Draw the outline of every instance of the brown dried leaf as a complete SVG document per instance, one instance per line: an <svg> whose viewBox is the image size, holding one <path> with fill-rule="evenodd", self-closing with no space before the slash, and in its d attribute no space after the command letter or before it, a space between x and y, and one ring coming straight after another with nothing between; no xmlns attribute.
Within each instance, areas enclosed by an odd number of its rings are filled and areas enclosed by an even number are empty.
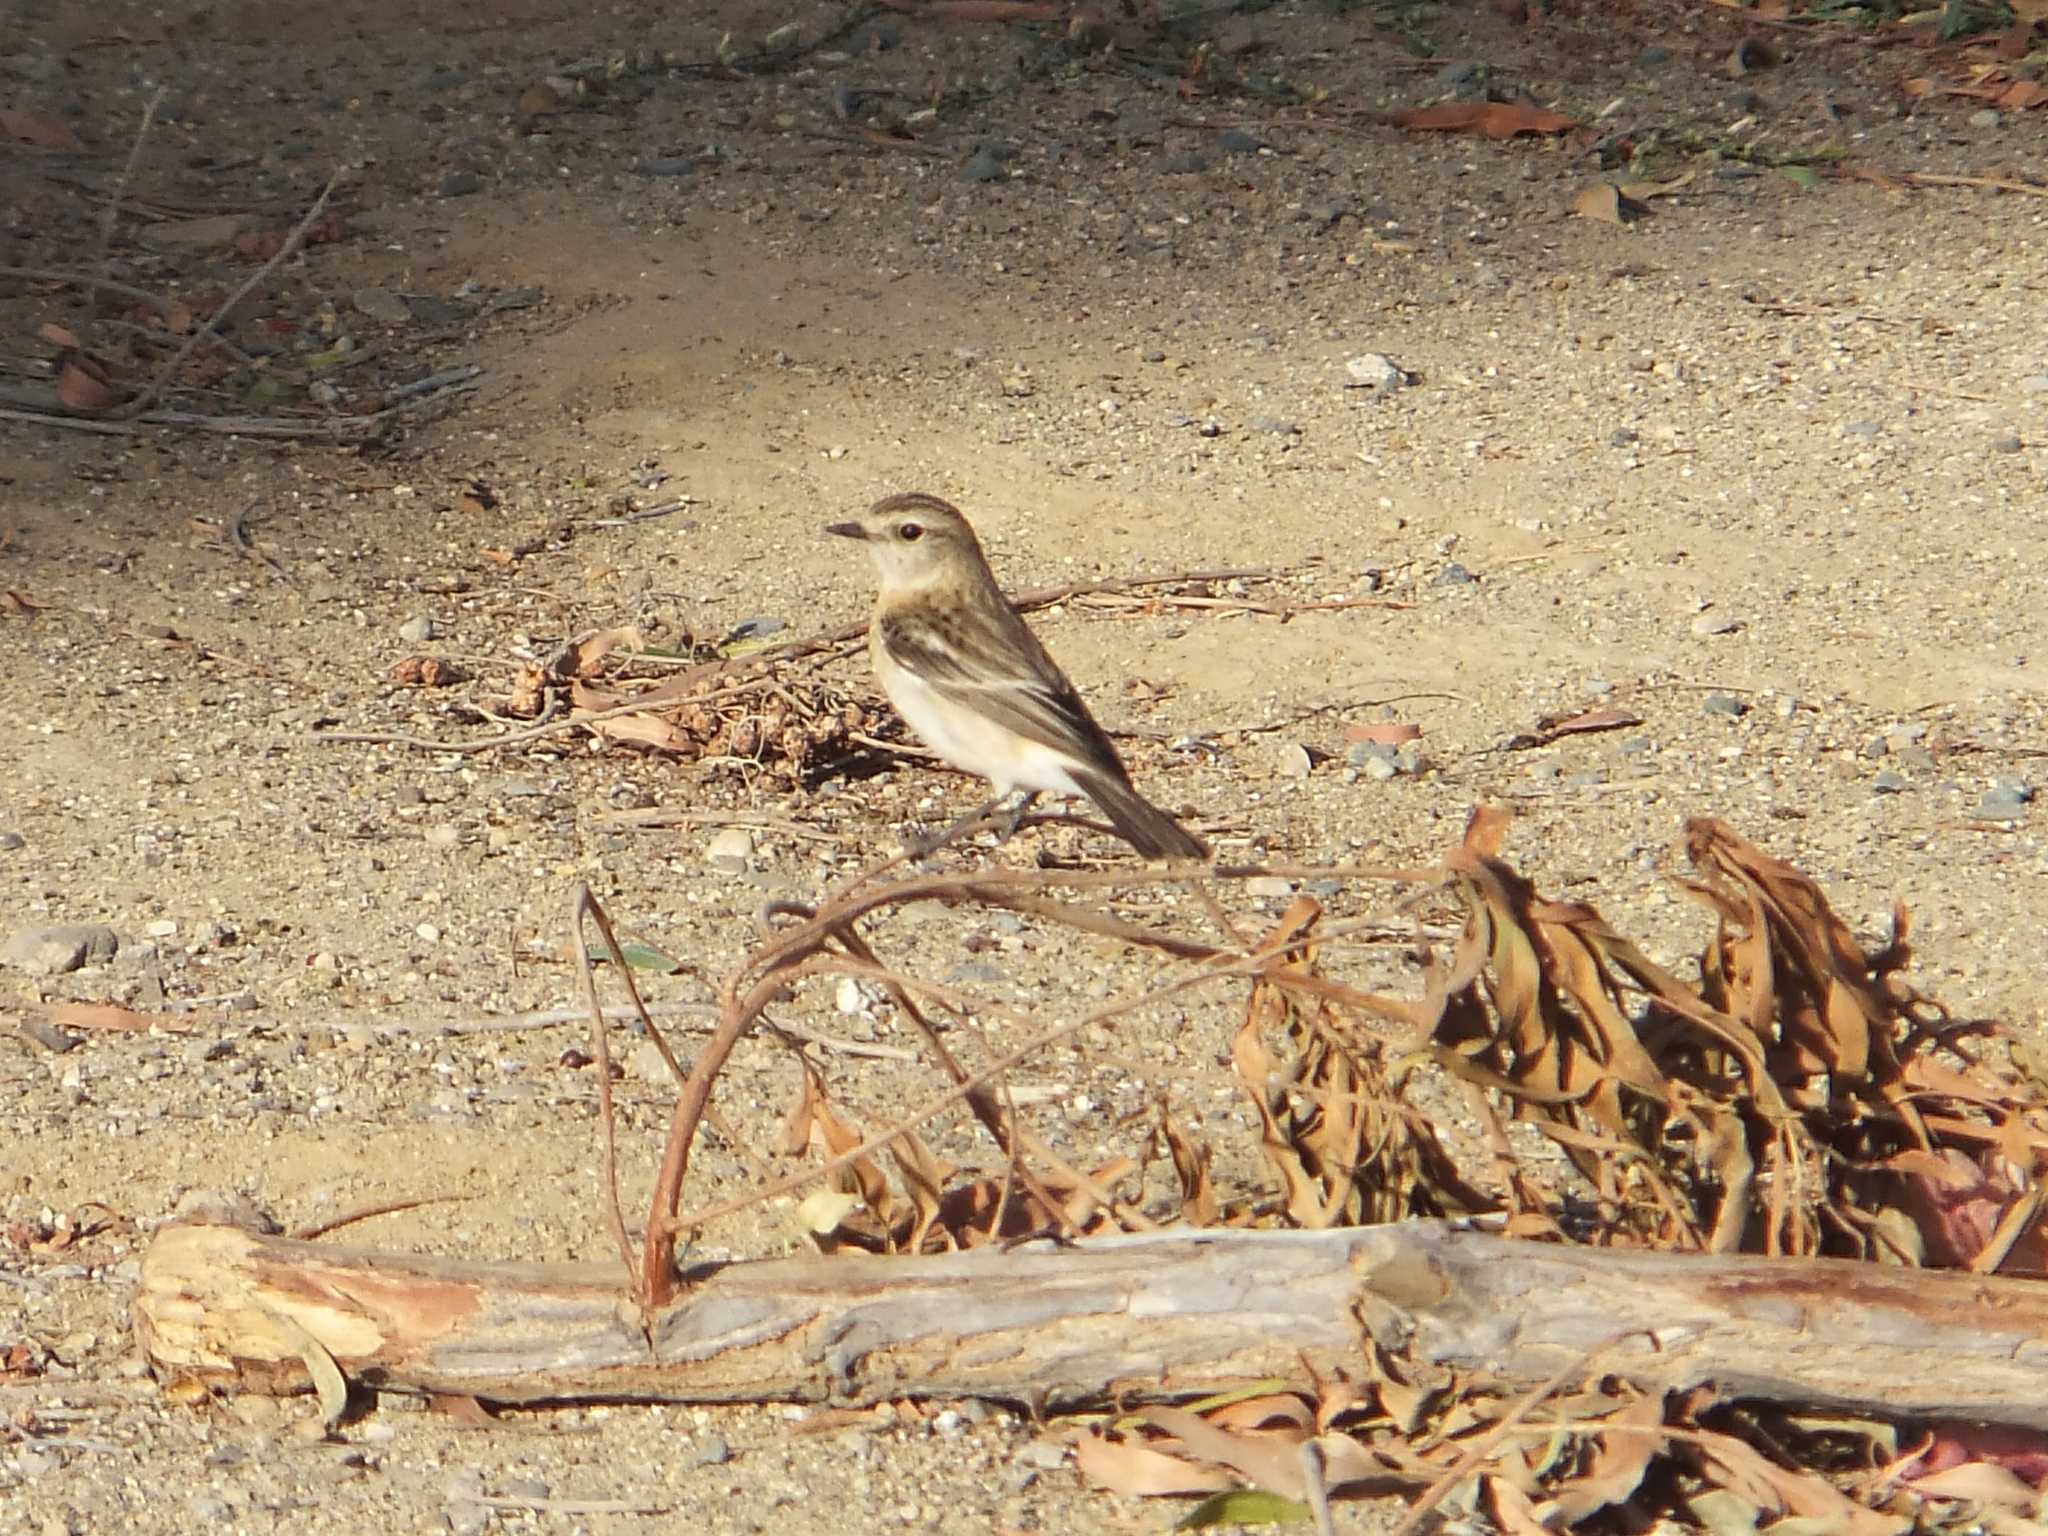
<svg viewBox="0 0 2048 1536"><path fill-rule="evenodd" d="M566 677L585 678L594 677L605 658L615 650L640 651L646 648L646 642L637 627L621 626L596 631L581 637L572 643L562 660L560 671Z"/></svg>
<svg viewBox="0 0 2048 1536"><path fill-rule="evenodd" d="M46 149L65 152L83 152L84 146L70 128L58 119L42 114L16 109L0 109L0 137L12 142L23 143Z"/></svg>
<svg viewBox="0 0 2048 1536"><path fill-rule="evenodd" d="M589 720L589 726L608 740L681 755L694 755L695 748L689 737L658 716L644 713Z"/></svg>
<svg viewBox="0 0 2048 1536"><path fill-rule="evenodd" d="M1539 722L1538 733L1544 741L1568 735L1621 729L1642 724L1642 718L1632 711L1619 707L1609 706L1558 718L1548 718Z"/></svg>
<svg viewBox="0 0 2048 1536"><path fill-rule="evenodd" d="M1236 1486L1229 1473L1172 1456L1128 1438L1114 1439L1093 1431L1074 1440L1075 1461L1085 1479L1111 1492L1129 1496L1180 1496L1216 1492Z"/></svg>
<svg viewBox="0 0 2048 1536"><path fill-rule="evenodd" d="M60 348L78 348L81 344L79 338L67 328L54 322L45 322L39 329L38 333L41 339Z"/></svg>
<svg viewBox="0 0 2048 1536"><path fill-rule="evenodd" d="M1160 1131L1166 1143L1180 1189L1182 1221L1199 1229L1218 1225L1221 1210L1210 1173L1211 1153L1207 1145L1196 1142L1181 1126L1166 1105L1162 1105Z"/></svg>
<svg viewBox="0 0 2048 1536"><path fill-rule="evenodd" d="M888 1149L901 1177L912 1207L912 1220L909 1232L900 1242L899 1251L915 1254L925 1252L927 1236L939 1221L945 1184L956 1170L935 1157L926 1143L913 1132L905 1132L889 1143ZM955 1236L941 1225L939 1229L947 1248L958 1246Z"/></svg>
<svg viewBox="0 0 2048 1536"><path fill-rule="evenodd" d="M1574 1529L1604 1507L1622 1504L1635 1494L1664 1443L1665 1405L1662 1393L1645 1395L1606 1416L1587 1443L1584 1470L1560 1480L1553 1498L1558 1519L1565 1529Z"/></svg>
<svg viewBox="0 0 2048 1536"><path fill-rule="evenodd" d="M1371 722L1354 724L1346 728L1343 738L1349 743L1367 743L1389 746L1398 746L1420 739L1423 733L1419 726L1406 722Z"/></svg>
<svg viewBox="0 0 2048 1536"><path fill-rule="evenodd" d="M1800 1516L1825 1520L1832 1536L1900 1536L1914 1524L1909 1518L1881 1513L1848 1498L1818 1473L1779 1466L1743 1440L1715 1431L1694 1428L1689 1435L1711 1463L1723 1488L1768 1514Z"/></svg>
<svg viewBox="0 0 2048 1536"><path fill-rule="evenodd" d="M1621 226L1626 222L1624 200L1618 188L1610 182L1596 181L1584 186L1573 196L1567 210L1570 216Z"/></svg>
<svg viewBox="0 0 2048 1536"><path fill-rule="evenodd" d="M61 1028L121 1032L145 1032L154 1028L187 1033L198 1026L195 1020L167 1015L143 1013L113 1003L60 1002L47 1005L43 1011L48 1020Z"/></svg>
<svg viewBox="0 0 2048 1536"><path fill-rule="evenodd" d="M110 373L102 364L83 352L73 351L65 355L60 365L56 386L57 399L69 410L81 413L96 413L108 409L118 398Z"/></svg>
<svg viewBox="0 0 2048 1536"><path fill-rule="evenodd" d="M1525 133L1547 136L1563 133L1579 126L1577 120L1527 104L1492 102L1451 103L1390 113L1392 124L1413 130L1473 133L1499 142Z"/></svg>
<svg viewBox="0 0 2048 1536"><path fill-rule="evenodd" d="M1230 1468L1251 1485L1294 1499L1303 1498L1305 1491L1298 1448L1306 1433L1296 1429L1231 1432L1188 1410L1169 1407L1154 1407L1143 1410L1138 1419L1171 1436L1177 1448L1206 1461Z"/></svg>

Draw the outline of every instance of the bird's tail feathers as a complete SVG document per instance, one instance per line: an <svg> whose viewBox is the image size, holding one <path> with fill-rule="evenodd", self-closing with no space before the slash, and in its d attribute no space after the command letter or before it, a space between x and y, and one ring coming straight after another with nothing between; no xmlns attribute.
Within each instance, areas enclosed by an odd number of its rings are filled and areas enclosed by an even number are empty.
<svg viewBox="0 0 2048 1536"><path fill-rule="evenodd" d="M1210 849L1168 814L1145 799L1129 783L1099 774L1076 775L1081 788L1135 850L1146 859L1207 859Z"/></svg>

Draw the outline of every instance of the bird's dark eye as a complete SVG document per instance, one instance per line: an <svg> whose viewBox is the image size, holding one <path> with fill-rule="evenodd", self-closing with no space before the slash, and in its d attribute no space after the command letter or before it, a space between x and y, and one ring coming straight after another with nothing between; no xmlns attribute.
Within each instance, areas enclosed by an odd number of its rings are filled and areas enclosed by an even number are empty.
<svg viewBox="0 0 2048 1536"><path fill-rule="evenodd" d="M925 531L922 525L915 522L906 522L898 526L898 537L905 542L914 542L921 538Z"/></svg>

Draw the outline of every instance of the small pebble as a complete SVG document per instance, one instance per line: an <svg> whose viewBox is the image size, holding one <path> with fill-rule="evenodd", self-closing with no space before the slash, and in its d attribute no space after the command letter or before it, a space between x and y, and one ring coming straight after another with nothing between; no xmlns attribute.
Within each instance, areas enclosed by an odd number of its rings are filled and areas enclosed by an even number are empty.
<svg viewBox="0 0 2048 1536"><path fill-rule="evenodd" d="M2018 820L2025 815L2027 807L2027 797L2008 795L1995 788L1981 798L1973 814L1977 819L2004 821Z"/></svg>
<svg viewBox="0 0 2048 1536"><path fill-rule="evenodd" d="M472 195L481 190L482 180L476 171L460 170L445 176L439 187L441 197L452 198Z"/></svg>
<svg viewBox="0 0 2048 1536"><path fill-rule="evenodd" d="M516 1476L505 1479L500 1486L500 1492L504 1497L536 1501L547 1499L552 1491L550 1485L543 1480L529 1476Z"/></svg>
<svg viewBox="0 0 2048 1536"><path fill-rule="evenodd" d="M1717 693L1708 695L1702 702L1702 712L1711 715L1731 717L1739 717L1747 713L1748 705L1732 695Z"/></svg>
<svg viewBox="0 0 2048 1536"><path fill-rule="evenodd" d="M2023 451L2025 444L2017 432L2007 431L1995 435L1990 442L1990 451L1995 454L2011 454Z"/></svg>
<svg viewBox="0 0 2048 1536"><path fill-rule="evenodd" d="M1344 365L1349 382L1347 386L1381 392L1390 393L1412 382L1411 376L1384 354L1366 353L1348 358Z"/></svg>
<svg viewBox="0 0 2048 1536"><path fill-rule="evenodd" d="M715 1433L704 1436L691 1447L687 1457L687 1464L694 1466L710 1466L723 1465L731 1461L732 1453L724 1437Z"/></svg>
<svg viewBox="0 0 2048 1536"><path fill-rule="evenodd" d="M1840 430L1843 436L1874 437L1881 435L1882 429L1878 422L1866 419L1847 423Z"/></svg>
<svg viewBox="0 0 2048 1536"><path fill-rule="evenodd" d="M415 926L414 932L419 939L428 944L437 944L442 936L440 928L431 922L422 922Z"/></svg>
<svg viewBox="0 0 2048 1536"><path fill-rule="evenodd" d="M1160 164L1160 169L1163 174L1202 174L1208 171L1209 165L1206 159L1199 154L1191 152L1183 152L1167 156Z"/></svg>
<svg viewBox="0 0 2048 1536"><path fill-rule="evenodd" d="M1292 437L1300 435L1301 429L1297 423L1286 419L1264 416L1258 416L1250 419L1247 424L1250 430L1275 435Z"/></svg>
<svg viewBox="0 0 2048 1536"><path fill-rule="evenodd" d="M693 157L683 156L652 157L639 161L634 168L639 175L654 178L674 178L691 174L696 168L698 163Z"/></svg>
<svg viewBox="0 0 2048 1536"><path fill-rule="evenodd" d="M1876 775L1872 782L1872 787L1875 792L1883 794L1904 792L1910 788L1910 780L1903 774L1894 770L1887 769Z"/></svg>
<svg viewBox="0 0 2048 1536"><path fill-rule="evenodd" d="M1309 777L1313 766L1312 759L1305 746L1299 743L1286 743L1278 748L1275 754L1276 771L1284 778L1303 779Z"/></svg>
<svg viewBox="0 0 2048 1536"><path fill-rule="evenodd" d="M1145 349L1142 355L1142 361L1151 364L1163 363L1166 359L1167 354L1164 350L1156 348Z"/></svg>
<svg viewBox="0 0 2048 1536"><path fill-rule="evenodd" d="M1620 447L1627 447L1636 444L1639 440L1639 433L1634 429L1625 427L1615 429L1610 435L1609 440L1611 446Z"/></svg>
<svg viewBox="0 0 2048 1536"><path fill-rule="evenodd" d="M1003 179L1006 174L1003 158L985 146L974 151L962 168L960 175L963 180L976 183L986 183Z"/></svg>
<svg viewBox="0 0 2048 1536"><path fill-rule="evenodd" d="M401 294L388 289L371 287L357 290L351 296L351 305L359 313L382 324L393 326L409 324L413 318L410 308Z"/></svg>
<svg viewBox="0 0 2048 1536"><path fill-rule="evenodd" d="M1291 896L1294 891L1294 883L1284 878L1273 876L1262 876L1246 880L1244 888L1247 895L1255 898L1278 899Z"/></svg>
<svg viewBox="0 0 2048 1536"><path fill-rule="evenodd" d="M755 845L751 834L744 828L734 827L722 830L707 841L705 852L706 861L715 869L732 874L746 873L755 852Z"/></svg>
<svg viewBox="0 0 2048 1536"><path fill-rule="evenodd" d="M12 831L0 832L0 851L16 851L26 847L26 839L22 834Z"/></svg>
<svg viewBox="0 0 2048 1536"><path fill-rule="evenodd" d="M87 965L112 959L121 948L118 933L104 925L59 925L15 931L0 949L0 965L10 966L32 975L65 975Z"/></svg>
<svg viewBox="0 0 2048 1536"><path fill-rule="evenodd" d="M1218 147L1225 153L1234 155L1255 154L1264 147L1262 141L1251 134L1235 128L1224 130L1217 138Z"/></svg>
<svg viewBox="0 0 2048 1536"><path fill-rule="evenodd" d="M1461 563L1453 561L1446 564L1439 572L1435 579L1438 586L1465 586L1477 584L1477 578Z"/></svg>
<svg viewBox="0 0 2048 1536"><path fill-rule="evenodd" d="M434 620L429 616L419 615L408 619L399 628L399 638L409 644L423 644L434 639L439 632Z"/></svg>
<svg viewBox="0 0 2048 1536"><path fill-rule="evenodd" d="M1710 637L1724 635L1738 630L1742 623L1734 617L1709 612L1701 614L1691 622L1691 634L1700 637Z"/></svg>
<svg viewBox="0 0 2048 1536"><path fill-rule="evenodd" d="M1068 1453L1067 1445L1063 1441L1049 1437L1041 1437L1030 1441L1019 1447L1014 1454L1013 1460L1027 1467L1043 1470L1056 1470L1065 1463Z"/></svg>
<svg viewBox="0 0 2048 1536"><path fill-rule="evenodd" d="M1967 120L1971 127L1981 129L1991 129L2000 126L2002 119L1998 109L1987 107L1970 114Z"/></svg>

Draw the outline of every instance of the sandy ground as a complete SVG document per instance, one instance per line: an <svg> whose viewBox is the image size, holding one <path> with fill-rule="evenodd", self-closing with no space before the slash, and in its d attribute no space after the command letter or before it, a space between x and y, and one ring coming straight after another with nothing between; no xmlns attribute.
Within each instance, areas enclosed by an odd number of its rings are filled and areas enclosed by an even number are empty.
<svg viewBox="0 0 2048 1536"><path fill-rule="evenodd" d="M911 761L807 784L558 736L483 754L317 740L336 730L470 740L520 664L613 624L673 648L770 619L796 637L858 621L870 581L819 529L892 489L957 499L1012 589L1217 567L1280 573L1238 590L1279 611L1067 604L1034 622L1128 750L1138 780L1236 858L1427 863L1486 799L1515 805L1514 860L1682 965L1704 930L1669 878L1684 817L1716 814L1813 873L1866 932L1911 903L1925 982L1957 1009L2035 1027L2048 1000L2039 972L2047 568L2038 551L2048 427L2048 200L1787 174L1772 162L1836 149L1879 169L1996 177L2041 162L2043 118L1944 101L1908 115L1896 81L1937 67L1916 51L1765 28L1780 61L1733 76L1736 22L1707 6L1550 15L1280 7L1206 25L1231 69L1329 93L1320 114L1228 87L1183 100L1140 29L1108 65L1016 30L878 15L792 66L726 79L687 69L789 20L816 39L852 13L514 3L423 25L384 0L300 10L109 3L15 7L0 98L71 124L87 154L6 153L3 264L92 273L105 194L152 92L167 87L108 270L172 299L231 289L257 265L225 235L166 244L163 228L266 202L300 210L338 163L346 235L293 256L224 329L244 349L359 348L339 394L475 363L480 387L360 450L174 430L96 436L1 420L0 933L104 923L120 953L60 976L0 970L0 1011L56 1000L118 1003L168 1020L150 1033L82 1029L68 1051L0 1036L0 1355L0 1530L645 1529L657 1521L750 1530L1161 1528L1169 1512L1089 1493L1012 1413L894 1414L811 1436L798 1409L573 1409L479 1430L390 1401L328 1442L295 1433L306 1404L165 1402L139 1372L124 1320L140 1247L190 1190L237 1190L289 1228L379 1200L458 1196L353 1228L362 1243L534 1259L605 1254L581 1029L442 1030L574 1002L562 941L568 892L586 880L632 934L686 963L655 995L700 1000L746 949L764 896L808 897L977 790ZM1220 1141L1249 1134L1224 1066L1232 1019L1191 1009L1041 1063L1047 1127L1086 1156L1114 1149L1165 1087ZM1373 114L1485 88L1518 90L1642 147L1614 179L1686 183L1625 227L1565 215L1602 163L1594 143L1398 133ZM976 980L1050 1017L1138 961L987 924ZM163 353L87 318L85 290L0 278L12 384L36 387L46 322L78 327L136 379ZM786 1057L746 1049L727 1085L734 1123L765 1139L794 1093ZM907 1044L888 1008L825 994L794 1004L790 1020L861 1043ZM642 1194L668 1088L628 1047L629 1198ZM705 1251L752 1257L796 1242L786 1205L720 1223ZM1344 733L1387 718L1419 725L1423 760L1387 777ZM760 818L736 859L711 825L645 830L613 813L651 806ZM882 1113L906 1091L900 1063L845 1056L834 1091ZM453 690L400 688L391 667L423 649L474 675ZM1640 723L1527 745L1540 720L1609 707ZM951 963L965 919L904 926L911 952ZM1346 362L1376 353L1410 376L1397 390L1357 388ZM719 1147L701 1165L708 1195L742 1189L749 1170ZM187 391L185 409L263 413L292 406ZM665 1514L563 1512L548 1500L637 1499ZM578 68L617 59L616 80L579 100ZM868 692L858 656L822 675ZM541 1506L487 1513L478 1490ZM914 148L861 138L903 122ZM245 513L250 555L218 534Z"/></svg>

